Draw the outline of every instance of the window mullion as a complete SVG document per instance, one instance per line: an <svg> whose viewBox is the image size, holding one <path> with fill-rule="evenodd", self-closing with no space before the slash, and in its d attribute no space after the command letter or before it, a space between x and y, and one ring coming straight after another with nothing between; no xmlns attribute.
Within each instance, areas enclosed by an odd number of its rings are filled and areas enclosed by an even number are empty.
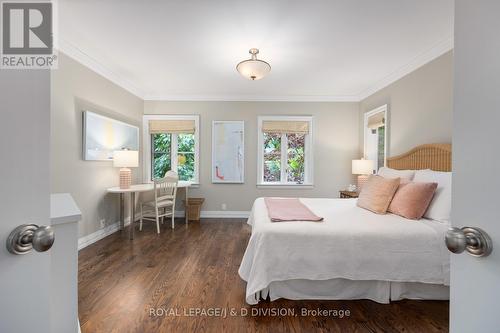
<svg viewBox="0 0 500 333"><path fill-rule="evenodd" d="M288 163L287 158L288 142L287 137L285 132L281 136L281 169L280 182L283 183L287 183L287 167Z"/></svg>

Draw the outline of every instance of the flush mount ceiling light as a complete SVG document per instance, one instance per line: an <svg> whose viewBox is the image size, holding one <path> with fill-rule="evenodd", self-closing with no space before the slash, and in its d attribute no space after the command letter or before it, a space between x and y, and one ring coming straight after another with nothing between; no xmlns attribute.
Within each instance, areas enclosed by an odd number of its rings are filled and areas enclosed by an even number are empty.
<svg viewBox="0 0 500 333"><path fill-rule="evenodd" d="M248 51L251 55L251 59L245 60L239 63L236 67L237 71L243 76L248 79L253 80L258 80L264 77L270 73L271 67L267 62L257 59L257 55L259 52L259 50L255 48L252 48Z"/></svg>

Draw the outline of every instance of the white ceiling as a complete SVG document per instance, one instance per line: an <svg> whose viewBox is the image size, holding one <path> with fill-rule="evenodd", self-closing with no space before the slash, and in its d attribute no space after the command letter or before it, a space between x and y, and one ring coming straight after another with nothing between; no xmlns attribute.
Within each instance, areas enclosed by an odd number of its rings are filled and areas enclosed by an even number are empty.
<svg viewBox="0 0 500 333"><path fill-rule="evenodd" d="M272 1L256 0L200 1L58 0L59 49L90 67L144 99L193 100L322 100L359 100L449 50L453 47L453 0L386 0ZM238 62L249 57L248 50L253 47L260 48L259 58L271 63L272 71L268 77L254 82L242 78L234 68Z"/></svg>

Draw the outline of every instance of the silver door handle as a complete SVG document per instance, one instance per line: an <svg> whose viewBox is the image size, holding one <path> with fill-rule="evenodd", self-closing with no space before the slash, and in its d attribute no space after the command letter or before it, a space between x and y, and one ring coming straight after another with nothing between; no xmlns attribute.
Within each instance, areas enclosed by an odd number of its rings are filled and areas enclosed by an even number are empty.
<svg viewBox="0 0 500 333"><path fill-rule="evenodd" d="M450 252L459 254L467 250L467 252L473 256L480 257L485 257L491 254L493 248L491 239L487 233L480 228L468 227L459 228L453 227L448 230L445 236L445 243Z"/></svg>
<svg viewBox="0 0 500 333"><path fill-rule="evenodd" d="M53 228L49 226L39 226L35 224L25 224L19 226L12 231L8 237L6 246L8 251L13 254L24 254L28 253L33 249L39 252L45 252L51 248L55 239L55 234Z"/></svg>

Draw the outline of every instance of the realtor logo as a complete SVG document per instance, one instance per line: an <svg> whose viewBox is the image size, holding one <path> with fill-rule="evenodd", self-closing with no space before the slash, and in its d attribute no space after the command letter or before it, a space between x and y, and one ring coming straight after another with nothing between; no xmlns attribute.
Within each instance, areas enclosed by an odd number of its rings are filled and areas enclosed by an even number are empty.
<svg viewBox="0 0 500 333"><path fill-rule="evenodd" d="M54 68L57 57L54 53L53 46L53 7L51 2L36 2L32 3L22 2L2 2L2 44L1 67L6 68L23 69Z"/></svg>

